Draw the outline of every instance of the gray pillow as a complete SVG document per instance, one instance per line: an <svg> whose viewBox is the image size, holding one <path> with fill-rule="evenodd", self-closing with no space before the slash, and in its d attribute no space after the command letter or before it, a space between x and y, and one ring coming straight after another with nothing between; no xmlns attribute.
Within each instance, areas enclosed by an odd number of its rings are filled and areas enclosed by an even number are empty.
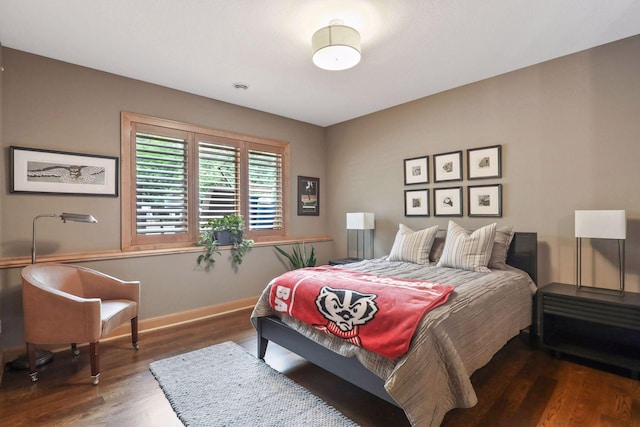
<svg viewBox="0 0 640 427"><path fill-rule="evenodd" d="M403 224L399 224L399 229L396 235L394 243L391 251L388 260L393 261L401 261L429 265L429 253L438 229L437 225L423 230L415 231Z"/></svg>
<svg viewBox="0 0 640 427"><path fill-rule="evenodd" d="M502 227L496 231L493 247L488 265L489 268L493 269L506 270L506 263L507 255L513 236L513 232L512 227Z"/></svg>
<svg viewBox="0 0 640 427"><path fill-rule="evenodd" d="M480 272L491 272L487 267L491 254L495 236L496 227L496 223L491 224L478 229L472 232L464 229L453 221L449 221L446 239L442 255L437 265L439 267L449 267Z"/></svg>

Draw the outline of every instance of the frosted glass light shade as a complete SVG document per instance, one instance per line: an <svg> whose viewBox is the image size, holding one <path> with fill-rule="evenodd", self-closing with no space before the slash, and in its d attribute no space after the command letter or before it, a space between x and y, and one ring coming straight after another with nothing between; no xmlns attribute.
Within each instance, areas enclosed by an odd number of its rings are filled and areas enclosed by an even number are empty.
<svg viewBox="0 0 640 427"><path fill-rule="evenodd" d="M622 239L626 239L626 214L625 210L575 210L575 237L580 238Z"/></svg>
<svg viewBox="0 0 640 427"><path fill-rule="evenodd" d="M370 230L375 229L375 224L374 213L347 213L346 216L347 230Z"/></svg>
<svg viewBox="0 0 640 427"><path fill-rule="evenodd" d="M312 38L312 48L313 54L312 58L315 65L322 69L335 71L348 69L358 64L361 58L360 43L360 35L356 29L343 25L330 25L315 32Z"/></svg>

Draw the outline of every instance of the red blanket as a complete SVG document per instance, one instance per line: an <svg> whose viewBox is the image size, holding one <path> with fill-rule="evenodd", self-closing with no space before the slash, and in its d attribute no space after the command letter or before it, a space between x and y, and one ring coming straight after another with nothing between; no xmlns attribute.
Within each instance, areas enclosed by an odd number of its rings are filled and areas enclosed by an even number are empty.
<svg viewBox="0 0 640 427"><path fill-rule="evenodd" d="M426 312L446 302L454 287L420 280L407 280L358 272L340 268L324 266L290 271L274 279L271 284L270 303L275 310L289 315L308 324L389 358L395 358L407 353L413 335L420 321Z"/></svg>

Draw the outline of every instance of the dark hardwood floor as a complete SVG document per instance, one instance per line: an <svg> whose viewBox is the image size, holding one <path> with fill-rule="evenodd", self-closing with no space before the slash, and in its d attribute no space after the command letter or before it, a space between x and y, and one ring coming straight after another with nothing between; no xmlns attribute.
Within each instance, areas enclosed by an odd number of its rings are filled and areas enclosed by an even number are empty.
<svg viewBox="0 0 640 427"><path fill-rule="evenodd" d="M40 368L40 380L33 384L25 371L14 371L5 366L0 393L0 426L76 425L87 426L177 426L181 425L148 368L150 362L229 340L233 341L255 355L255 333L250 324L248 310L233 314L141 334L139 352L132 349L128 337L101 343L101 377L99 386L91 385L87 348L83 346L80 357L72 357L70 350L56 353L54 361ZM512 339L487 365L471 376L480 402L471 409L457 409L448 413L443 423L445 427L496 426L522 427L531 426L640 426L640 381L553 357L545 352L530 346L525 335ZM267 363L296 381L363 426L405 426L410 425L401 410L331 375L276 345L270 344L266 359Z"/></svg>

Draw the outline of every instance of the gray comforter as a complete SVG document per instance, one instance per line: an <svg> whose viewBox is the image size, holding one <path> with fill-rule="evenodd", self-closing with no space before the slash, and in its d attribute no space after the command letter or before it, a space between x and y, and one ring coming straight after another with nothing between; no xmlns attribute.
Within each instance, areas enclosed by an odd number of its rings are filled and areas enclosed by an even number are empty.
<svg viewBox="0 0 640 427"><path fill-rule="evenodd" d="M384 380L387 391L404 410L412 424L416 426L438 426L449 409L473 407L478 401L470 380L472 373L489 362L493 355L522 330L531 324L532 314L532 296L535 292L535 286L527 274L517 269L495 270L490 273L479 273L449 268L433 267L401 262L390 262L382 258L346 265L342 267L376 274L411 279L422 279L457 287L448 302L426 314L414 336L409 352L398 359L389 359L317 330L290 317L274 312L269 305L269 286L265 289L252 314L251 318L274 315L278 315L287 325L324 346L342 355L357 357L362 364Z"/></svg>

